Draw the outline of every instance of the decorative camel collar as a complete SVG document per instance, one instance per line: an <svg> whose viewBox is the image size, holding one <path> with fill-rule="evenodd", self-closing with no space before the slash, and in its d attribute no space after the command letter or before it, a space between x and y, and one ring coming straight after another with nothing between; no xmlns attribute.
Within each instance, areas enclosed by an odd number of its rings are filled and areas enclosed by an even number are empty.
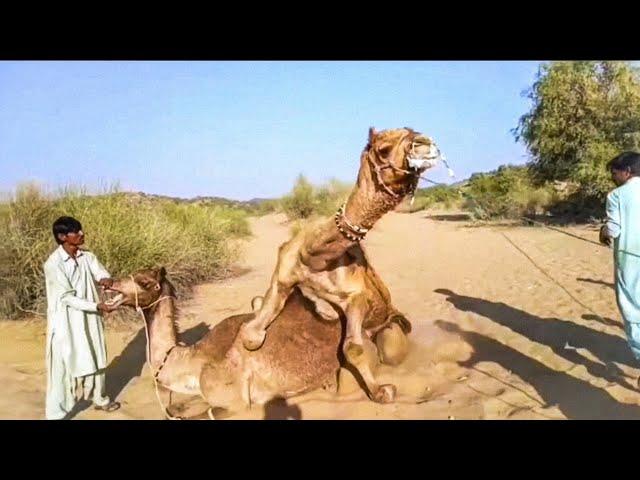
<svg viewBox="0 0 640 480"><path fill-rule="evenodd" d="M346 203L345 201L336 213L334 217L336 226L341 233L348 239L355 242L359 242L365 237L369 230L369 229L355 225L351 224L348 220L345 213ZM342 227L341 222L342 222L348 227L351 232L347 231Z"/></svg>

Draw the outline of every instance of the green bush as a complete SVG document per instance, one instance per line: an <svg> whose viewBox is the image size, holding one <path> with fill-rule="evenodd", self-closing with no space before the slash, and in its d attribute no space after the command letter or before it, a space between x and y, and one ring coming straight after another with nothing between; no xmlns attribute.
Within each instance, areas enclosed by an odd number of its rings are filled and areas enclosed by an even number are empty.
<svg viewBox="0 0 640 480"><path fill-rule="evenodd" d="M94 252L113 277L127 275L141 268L165 266L173 282L181 293L194 283L225 275L240 253L237 239L250 234L245 212L236 208L175 203L167 200L151 199L112 191L101 195L88 196L85 190L69 188L51 196L32 184L19 187L11 200L0 207L0 316L14 317L25 311L46 312L43 263L56 246L50 230L54 220L63 215L70 215L81 221L86 235L86 248Z"/></svg>
<svg viewBox="0 0 640 480"><path fill-rule="evenodd" d="M282 209L290 220L306 219L316 216L332 215L347 198L352 188L352 186L337 180L331 180L327 184L320 186L313 186L304 176L300 175L297 180L291 193L283 198L280 203Z"/></svg>
<svg viewBox="0 0 640 480"><path fill-rule="evenodd" d="M248 214L254 216L261 216L276 212L280 210L281 208L279 199L268 199L255 204L250 206L244 207Z"/></svg>
<svg viewBox="0 0 640 480"><path fill-rule="evenodd" d="M495 172L487 174L474 174L462 190L462 195L465 199L464 208L468 210L475 219L510 218L517 218L524 215L543 213L551 205L560 198L551 184L535 185L527 167L502 166Z"/></svg>
<svg viewBox="0 0 640 480"><path fill-rule="evenodd" d="M531 102L530 110L522 116L513 132L516 139L525 145L530 155L530 170L539 184L549 181L568 181L579 185L579 203L604 202L607 193L614 187L606 167L607 162L624 150L640 150L640 76L637 69L632 63L617 61L557 61L541 65L534 83L525 93Z"/></svg>
<svg viewBox="0 0 640 480"><path fill-rule="evenodd" d="M439 207L447 210L453 208L457 207L462 197L457 186L438 185L431 187L417 190L413 204L408 199L404 201L402 205L398 207L398 211L411 213L435 207Z"/></svg>

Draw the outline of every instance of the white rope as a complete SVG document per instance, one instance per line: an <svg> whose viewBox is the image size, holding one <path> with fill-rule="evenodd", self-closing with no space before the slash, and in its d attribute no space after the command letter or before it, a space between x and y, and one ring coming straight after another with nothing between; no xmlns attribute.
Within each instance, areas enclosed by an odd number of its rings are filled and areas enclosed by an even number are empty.
<svg viewBox="0 0 640 480"><path fill-rule="evenodd" d="M151 352L150 337L146 319L144 315L143 308L139 306L138 298L137 285L133 276L130 276L134 284L135 300L135 308L142 318L145 330L146 340L146 351L147 363L151 372L154 384L154 387L157 399L161 406L165 417L170 420L181 420L181 417L175 417L170 414L167 407L163 403L158 390L158 382L156 376L157 373L154 373L151 361ZM172 297L164 296L144 308L147 309L163 300ZM166 355L164 360L166 363ZM166 354L170 353L171 349Z"/></svg>

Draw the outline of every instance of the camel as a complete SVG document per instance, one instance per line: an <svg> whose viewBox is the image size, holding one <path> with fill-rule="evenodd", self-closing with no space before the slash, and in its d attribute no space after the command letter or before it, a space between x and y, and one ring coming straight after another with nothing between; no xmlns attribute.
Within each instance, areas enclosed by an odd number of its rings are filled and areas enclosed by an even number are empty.
<svg viewBox="0 0 640 480"><path fill-rule="evenodd" d="M370 127L368 141L361 155L359 171L356 184L347 201L337 212L334 219L321 219L302 229L279 248L277 263L261 307L255 313L255 318L242 325L241 335L245 349L258 352L271 333L267 334L267 329L282 310L290 295L297 289L307 298L314 302L317 310L325 320L335 320L340 312L346 316L346 336L342 346L345 358L359 373L367 388L371 400L381 403L393 402L396 396L396 386L391 384L380 385L374 378L363 344L363 338L379 338L383 344L385 335L397 336L410 332L410 323L392 305L389 291L371 266L360 243L366 234L383 215L394 208L406 197L414 194L421 174L427 169L435 166L440 158L440 151L431 139L409 128L378 131ZM401 347L391 355L395 362L401 361L407 351L406 342L394 342ZM305 325L292 323L290 328L304 330Z"/></svg>
<svg viewBox="0 0 640 480"><path fill-rule="evenodd" d="M174 290L163 268L139 270L131 276L116 279L111 287L105 290L111 298L108 302L115 306L139 307L143 313L149 335L149 363L158 384L171 391L201 396L212 408L232 412L255 405L262 405L274 399L285 399L321 388L337 394L344 321L328 322L320 317L313 304L295 288L271 326L269 338L259 351L251 352L244 349L238 334L242 325L255 317L253 313L235 315L224 319L193 345L179 344L175 323L176 311ZM391 329L379 342L383 350L391 353L398 350L403 341ZM263 298L255 297L251 303L253 310L258 310Z"/></svg>

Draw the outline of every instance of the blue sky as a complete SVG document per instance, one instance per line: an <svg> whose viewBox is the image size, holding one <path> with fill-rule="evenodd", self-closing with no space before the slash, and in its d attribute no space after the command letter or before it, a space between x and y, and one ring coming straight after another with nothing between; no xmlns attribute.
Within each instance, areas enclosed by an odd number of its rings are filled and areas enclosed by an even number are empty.
<svg viewBox="0 0 640 480"><path fill-rule="evenodd" d="M316 184L333 177L353 183L359 166L359 155L365 144L369 125L381 129L409 126L434 138L460 179L507 163L520 164L526 161L525 147L516 143L510 131L529 107L529 101L520 94L533 83L539 63L507 61L367 62L6 62L0 62L0 191L11 191L20 182L35 181L51 188L71 184L93 187L118 181L122 189L189 198L200 195L244 199L281 196L290 190L297 175L303 173ZM447 181L446 170L441 166L427 174L432 180Z"/></svg>

